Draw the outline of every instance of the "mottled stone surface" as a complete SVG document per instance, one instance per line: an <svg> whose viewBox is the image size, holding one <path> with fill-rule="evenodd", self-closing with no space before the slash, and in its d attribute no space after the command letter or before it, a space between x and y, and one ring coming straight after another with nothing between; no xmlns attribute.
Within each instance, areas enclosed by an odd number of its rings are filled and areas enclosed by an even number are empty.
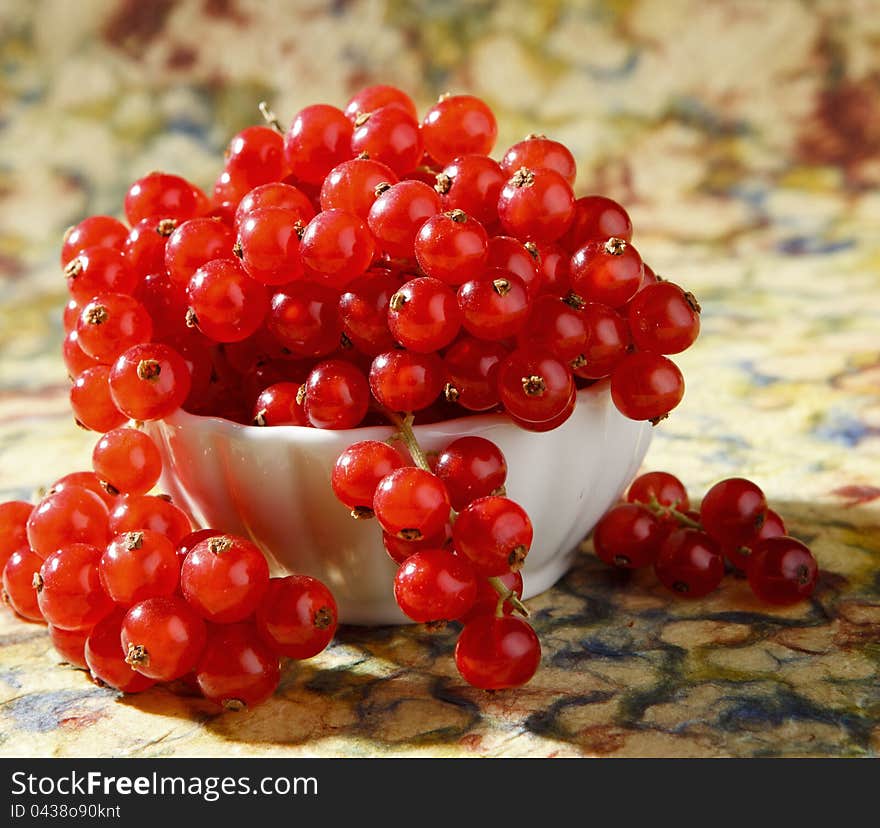
<svg viewBox="0 0 880 828"><path fill-rule="evenodd" d="M540 674L524 690L487 695L462 685L450 659L455 630L431 634L420 628L343 629L331 649L309 663L287 665L276 698L250 714L219 715L204 702L159 689L128 699L92 685L80 671L60 667L43 628L0 615L0 755L246 755L643 756L876 755L880 748L880 214L880 4L874 0L753 2L688 0L602 3L401 2L179 2L8 0L0 15L0 497L26 497L64 472L86 467L93 438L71 426L60 348L63 287L56 260L63 228L90 212L116 212L128 181L156 167L181 172L208 187L226 139L254 118L256 100L266 96L284 116L317 99L341 104L357 85L382 80L409 88L423 107L445 89L474 91L498 109L501 148L530 131L544 131L571 144L579 163L579 193L600 191L624 200L636 223L635 244L656 270L695 291L703 305L704 334L697 346L679 359L689 385L684 403L658 430L646 466L674 471L697 492L721 477L742 473L760 482L795 534L812 544L823 572L813 601L780 611L757 604L743 581L730 578L718 593L697 602L674 601L647 572L628 577L600 566L586 544L575 568L561 583L529 604L545 650Z"/></svg>

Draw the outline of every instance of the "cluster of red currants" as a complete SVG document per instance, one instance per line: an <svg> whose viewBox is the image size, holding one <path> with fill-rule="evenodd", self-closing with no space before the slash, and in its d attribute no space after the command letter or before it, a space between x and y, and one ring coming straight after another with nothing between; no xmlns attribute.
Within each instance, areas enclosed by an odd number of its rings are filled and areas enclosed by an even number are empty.
<svg viewBox="0 0 880 828"><path fill-rule="evenodd" d="M459 437L434 456L426 456L416 442L408 421L402 422L400 433L406 446L400 451L387 443L371 440L354 443L339 456L330 479L334 492L355 518L375 517L381 527L385 549L399 567L394 580L394 595L400 609L414 621L428 624L458 621L465 624L455 648L455 662L463 678L478 688L495 690L519 686L532 679L541 659L540 641L531 626L514 612L527 614L521 602L523 583L520 573L533 539L532 523L522 507L507 497L504 488L507 472L506 460L497 445L479 436Z"/></svg>
<svg viewBox="0 0 880 828"><path fill-rule="evenodd" d="M665 587L684 598L700 598L718 588L725 573L725 558L729 568L746 575L752 591L763 602L780 605L792 604L811 596L817 582L818 566L809 548L787 534L782 518L768 506L765 495L756 484L743 478L725 479L711 487L701 502L699 511L691 509L687 491L679 479L667 472L651 472L636 478L627 492L626 503L615 506L600 519L593 533L594 548L599 558L612 566L631 569L653 566L659 580Z"/></svg>
<svg viewBox="0 0 880 828"><path fill-rule="evenodd" d="M123 204L130 227L109 216L92 216L68 231L61 256L71 296L65 315L64 358L74 382L70 401L80 424L99 431L157 414L142 398L161 396L163 412L175 408L257 424L352 428L378 416L374 403L396 412L417 412L420 422L502 407L522 427L541 431L560 425L573 411L576 388L609 376L614 404L630 418L657 421L679 403L685 389L680 371L666 356L686 350L699 333L699 306L692 295L655 275L631 244L632 223L622 206L602 196L574 197L575 160L564 144L536 134L507 149L500 163L490 158L498 127L486 103L469 95L444 96L419 123L413 101L396 87L376 86L361 90L343 110L322 103L301 109L285 135L269 111L270 126L250 126L232 139L212 198L179 176L153 172L131 185Z"/></svg>
<svg viewBox="0 0 880 828"><path fill-rule="evenodd" d="M23 619L48 623L52 643L66 662L89 671L94 681L128 693L137 693L157 683L184 679L207 698L230 710L255 706L270 697L280 681L280 658L308 659L326 648L337 628L336 602L322 582L303 574L271 579L264 554L248 540L209 529L193 531L188 517L165 496L145 494L156 484L162 467L158 450L148 434L133 428L117 428L102 436L93 450L93 471L76 472L59 479L35 507L19 500L0 504L0 554L4 602Z"/></svg>

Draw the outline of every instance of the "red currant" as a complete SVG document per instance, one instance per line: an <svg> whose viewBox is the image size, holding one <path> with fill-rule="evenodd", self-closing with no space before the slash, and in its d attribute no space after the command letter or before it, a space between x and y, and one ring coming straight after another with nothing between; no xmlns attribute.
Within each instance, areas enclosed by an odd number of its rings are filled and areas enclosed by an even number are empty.
<svg viewBox="0 0 880 828"><path fill-rule="evenodd" d="M697 598L704 596L715 590L721 582L724 572L723 556L717 543L706 533L695 529L679 529L669 534L661 546L654 565L658 578L665 587L682 597Z"/></svg>
<svg viewBox="0 0 880 828"><path fill-rule="evenodd" d="M49 624L48 629L50 639L55 650L60 655L64 662L78 668L87 669L85 657L85 643L92 629L80 630L66 630Z"/></svg>
<svg viewBox="0 0 880 828"><path fill-rule="evenodd" d="M235 213L233 225L236 232L240 232L244 219L253 212L260 209L269 207L284 208L292 213L292 225L301 222L304 226L315 216L315 208L306 194L297 187L281 182L273 182L258 186L245 195L238 204Z"/></svg>
<svg viewBox="0 0 880 828"><path fill-rule="evenodd" d="M90 300L93 296L109 292L132 294L137 284L137 274L132 270L121 252L115 249L106 247L90 247L80 252L67 264L64 270L69 291L72 297L82 304Z"/></svg>
<svg viewBox="0 0 880 828"><path fill-rule="evenodd" d="M44 618L39 608L35 583L39 583L39 573L44 560L25 546L12 553L5 563L2 574L3 598L13 611L24 619L42 622Z"/></svg>
<svg viewBox="0 0 880 828"><path fill-rule="evenodd" d="M641 257L632 245L616 237L604 242L591 242L577 250L571 259L570 274L571 287L578 296L589 302L598 302L617 309L625 304L638 292L643 276L643 266Z"/></svg>
<svg viewBox="0 0 880 828"><path fill-rule="evenodd" d="M250 190L256 186L279 181L286 173L284 156L283 137L272 128L260 125L247 127L236 135L229 143L225 156L225 169L240 187Z"/></svg>
<svg viewBox="0 0 880 828"><path fill-rule="evenodd" d="M747 570L749 585L760 600L777 605L789 605L808 598L814 591L818 576L818 565L808 547L791 537L779 536L764 539L754 546Z"/></svg>
<svg viewBox="0 0 880 828"><path fill-rule="evenodd" d="M688 348L697 338L700 328L700 307L693 295L684 291L678 286L670 282L660 282L640 289L628 304L628 319L633 341L640 350L666 354L678 353Z"/></svg>
<svg viewBox="0 0 880 828"><path fill-rule="evenodd" d="M569 230L559 242L570 254L590 242L603 242L611 238L619 238L627 242L632 239L633 229L632 223L627 213L621 205L609 198L596 195L578 198L575 203L574 215Z"/></svg>
<svg viewBox="0 0 880 828"><path fill-rule="evenodd" d="M462 316L454 291L445 283L433 277L418 277L407 282L389 299L388 322L389 328L396 341L411 351L428 353L442 349L451 343L457 336L462 323Z"/></svg>
<svg viewBox="0 0 880 828"><path fill-rule="evenodd" d="M121 251L122 247L129 232L128 228L115 218L103 215L97 215L88 217L76 225L72 227L65 233L61 253L61 263L62 267L66 266L75 256L87 248L96 247L105 247Z"/></svg>
<svg viewBox="0 0 880 828"><path fill-rule="evenodd" d="M136 532L148 530L164 535L175 545L192 530L191 523L186 514L165 496L153 495L126 495L118 498L109 518L109 530L114 535L129 532Z"/></svg>
<svg viewBox="0 0 880 828"><path fill-rule="evenodd" d="M359 115L370 112L391 105L398 106L415 118L417 113L415 105L410 97L397 87L386 85L372 85L362 89L350 98L345 109L346 116L353 122L357 120Z"/></svg>
<svg viewBox="0 0 880 828"><path fill-rule="evenodd" d="M575 374L582 379L600 379L609 375L615 367L626 355L630 349L630 334L625 320L615 311L606 305L589 302L582 307L581 313L586 326L587 340L582 360L577 360L572 366Z"/></svg>
<svg viewBox="0 0 880 828"><path fill-rule="evenodd" d="M337 607L332 595L325 585L317 579L304 575L292 575L282 578L271 579L268 589L256 612L256 624L261 637L277 655L301 660L313 657L326 648L336 632L338 621Z"/></svg>
<svg viewBox="0 0 880 828"><path fill-rule="evenodd" d="M109 537L107 506L98 495L80 486L69 486L44 497L36 506L27 521L28 544L33 552L44 559L61 548L73 544L85 544L103 548Z"/></svg>
<svg viewBox="0 0 880 828"><path fill-rule="evenodd" d="M430 217L422 226L415 240L415 256L422 270L428 275L451 285L459 285L466 281L480 277L485 269L488 258L488 240L486 232L482 225L459 209L446 213L439 213Z"/></svg>
<svg viewBox="0 0 880 828"><path fill-rule="evenodd" d="M404 175L416 168L422 156L422 136L415 116L399 105L389 105L359 114L355 120L351 144L352 155L363 155L386 165L399 176Z"/></svg>
<svg viewBox="0 0 880 828"><path fill-rule="evenodd" d="M371 208L377 197L376 191L380 184L386 183L392 185L398 182L398 177L388 166L372 158L354 158L335 167L328 174L321 187L320 200L322 210L338 209L356 216L366 223Z"/></svg>
<svg viewBox="0 0 880 828"><path fill-rule="evenodd" d="M622 504L611 509L598 521L593 533L593 542L597 556L607 564L623 568L638 568L651 565L655 561L663 535L660 520L640 504Z"/></svg>
<svg viewBox="0 0 880 828"><path fill-rule="evenodd" d="M166 537L149 529L117 535L109 544L100 559L99 571L101 583L105 591L116 603L126 607L149 598L173 594L178 586L180 566L174 544Z"/></svg>
<svg viewBox="0 0 880 828"><path fill-rule="evenodd" d="M539 423L556 418L567 408L574 391L574 381L569 367L545 348L520 348L509 355L499 366L497 377L497 385L501 402L511 415L524 422Z"/></svg>
<svg viewBox="0 0 880 828"><path fill-rule="evenodd" d="M563 235L570 225L574 211L574 197L571 187L564 177L552 169L532 169L521 167L513 173L499 195L498 212L500 220L506 231L512 235L539 243L549 243L555 241Z"/></svg>
<svg viewBox="0 0 880 828"><path fill-rule="evenodd" d="M773 510L768 508L764 522L754 539L743 545L721 542L723 552L728 561L734 565L738 570L747 571L753 552L756 545L765 539L783 536L788 534L783 519ZM699 512L696 519L699 520Z"/></svg>
<svg viewBox="0 0 880 828"><path fill-rule="evenodd" d="M151 273L160 273L164 271L165 252L167 241L178 223L173 219L164 219L149 218L139 221L131 230L122 248L123 254L129 267L139 280Z"/></svg>
<svg viewBox="0 0 880 828"><path fill-rule="evenodd" d="M465 436L452 441L438 456L434 469L435 473L446 485L453 509L460 511L476 499L494 494L504 485L507 474L507 465L503 454L498 446L485 438L474 436Z"/></svg>
<svg viewBox="0 0 880 828"><path fill-rule="evenodd" d="M338 305L338 292L327 286L305 282L293 282L273 295L266 326L278 343L298 356L319 357L332 353L339 347L342 325Z"/></svg>
<svg viewBox="0 0 880 828"><path fill-rule="evenodd" d="M660 420L682 400L684 392L684 381L680 371L672 361L662 356L645 352L638 352L627 355L617 363L611 375L611 395L615 405L626 417L635 420Z"/></svg>
<svg viewBox="0 0 880 828"><path fill-rule="evenodd" d="M684 513L690 508L690 501L684 484L676 477L668 472L656 471L643 474L636 478L630 485L626 498L628 502L648 505L655 501L662 506L673 508Z"/></svg>
<svg viewBox="0 0 880 828"><path fill-rule="evenodd" d="M469 611L457 619L462 623L466 624L482 615L495 615L500 598L499 593L487 578L479 578L476 597L473 605ZM508 572L496 579L517 599L522 599L523 589L523 580L521 572ZM502 606L502 614L507 615L513 614L515 608L510 599L506 599Z"/></svg>
<svg viewBox="0 0 880 828"><path fill-rule="evenodd" d="M468 410L479 411L486 410L498 405L499 401L496 379L498 367L508 354L507 349L499 343L462 336L445 353L444 360L448 383L445 393L448 399L457 403Z"/></svg>
<svg viewBox="0 0 880 828"><path fill-rule="evenodd" d="M115 406L128 418L145 421L164 418L178 409L186 399L191 389L191 378L189 368L179 353L169 346L158 343L134 345L119 356L111 369L109 377L110 392Z"/></svg>
<svg viewBox="0 0 880 828"><path fill-rule="evenodd" d="M531 169L551 169L556 171L573 187L576 175L576 163L572 154L564 144L541 135L531 135L512 146L506 152L501 162L501 167L508 175L512 175L519 169L523 167Z"/></svg>
<svg viewBox="0 0 880 828"><path fill-rule="evenodd" d="M467 281L458 288L458 302L463 315L463 326L471 335L480 339L499 341L516 335L526 324L531 307L528 292L522 279L510 272L498 269L488 269L481 278Z"/></svg>
<svg viewBox="0 0 880 828"><path fill-rule="evenodd" d="M152 321L144 306L128 294L104 293L92 299L82 310L76 329L78 346L89 356L103 364L110 364L124 351L135 345L150 341L152 334Z"/></svg>
<svg viewBox="0 0 880 828"><path fill-rule="evenodd" d="M216 259L232 258L234 237L230 228L222 222L212 218L195 218L180 224L169 237L164 249L164 265L172 282L178 286L185 288L199 268Z"/></svg>
<svg viewBox="0 0 880 828"><path fill-rule="evenodd" d="M338 164L352 157L351 142L353 127L342 111L330 105L316 104L302 109L295 117L284 139L284 152L288 167L296 179L309 184L320 185L329 171Z"/></svg>
<svg viewBox="0 0 880 828"><path fill-rule="evenodd" d="M425 151L440 164L447 164L459 156L471 154L489 155L497 138L497 122L490 108L481 99L468 95L449 95L441 98L427 113L422 123L422 129Z"/></svg>
<svg viewBox="0 0 880 828"><path fill-rule="evenodd" d="M394 594L396 602L404 613L413 620L420 623L436 621L455 620L470 610L475 600L477 592L477 577L469 561L443 548L416 552L405 560L398 570L394 580Z"/></svg>
<svg viewBox="0 0 880 828"><path fill-rule="evenodd" d="M443 390L444 382L444 367L441 358L433 353L423 354L400 350L386 352L376 356L372 363L369 376L369 383L373 395L380 404L395 412L412 412L426 408L434 402Z"/></svg>
<svg viewBox="0 0 880 828"><path fill-rule="evenodd" d="M414 248L417 235L423 224L432 216L440 212L441 207L439 195L429 186L419 181L405 180L384 189L382 185L376 190L382 190L371 207L368 216L368 225L380 247L391 257L412 260L415 256Z"/></svg>
<svg viewBox="0 0 880 828"><path fill-rule="evenodd" d="M121 643L121 633L125 610L117 609L98 622L88 635L84 650L84 656L91 675L95 682L128 693L142 692L155 684L155 680L149 678L134 670L125 660L126 655Z"/></svg>
<svg viewBox="0 0 880 828"><path fill-rule="evenodd" d="M505 496L486 496L473 501L459 513L453 527L453 540L456 551L470 559L478 574L485 576L496 576L521 569L532 542L533 534L532 524L523 508Z"/></svg>
<svg viewBox="0 0 880 828"><path fill-rule="evenodd" d="M388 533L407 540L418 540L440 534L449 519L451 505L445 485L435 474L410 466L400 468L383 477L376 489L373 501L373 509L382 529Z"/></svg>
<svg viewBox="0 0 880 828"><path fill-rule="evenodd" d="M710 488L703 499L700 508L701 522L705 531L721 544L730 545L747 545L754 539L766 520L768 508L766 498L762 490L753 482L743 478L731 478L720 481Z"/></svg>
<svg viewBox="0 0 880 828"><path fill-rule="evenodd" d="M299 246L300 257L306 273L315 280L330 285L338 290L346 287L352 280L365 272L371 263L374 255L374 241L364 221L354 215L341 210L331 209L319 213L306 227Z"/></svg>
<svg viewBox="0 0 880 828"><path fill-rule="evenodd" d="M400 280L387 271L379 269L374 269L349 284L339 300L339 310L344 333L355 348L370 356L376 356L382 352L391 350L397 345L388 325L388 310L391 298L400 287Z"/></svg>
<svg viewBox="0 0 880 828"><path fill-rule="evenodd" d="M101 364L83 371L75 378L71 387L69 400L77 423L87 429L100 432L106 432L123 424L127 418L116 406L111 396L109 381L111 370L109 366Z"/></svg>
<svg viewBox="0 0 880 828"><path fill-rule="evenodd" d="M541 657L540 643L532 627L521 618L511 615L499 617L492 615L481 615L466 624L456 645L455 652L455 663L463 678L474 687L487 690L498 690L522 686L530 680L537 670Z"/></svg>
<svg viewBox="0 0 880 828"><path fill-rule="evenodd" d="M370 398L369 386L365 376L356 366L345 360L328 360L318 364L311 372L304 386L303 394L304 398L303 407L309 421L315 428L341 429L354 428L360 424L367 412Z"/></svg>
<svg viewBox="0 0 880 828"><path fill-rule="evenodd" d="M497 162L487 156L470 154L456 158L436 176L435 190L442 195L443 209L450 210L460 209L487 227L495 227L498 222L498 197L508 177Z"/></svg>
<svg viewBox="0 0 880 828"><path fill-rule="evenodd" d="M124 209L129 222L132 226L144 219L155 218L160 219L164 218L184 221L195 216L199 207L199 201L196 190L192 184L179 176L154 171L133 183L125 196Z"/></svg>
<svg viewBox="0 0 880 828"><path fill-rule="evenodd" d="M282 381L265 388L258 396L253 409L253 424L259 426L272 426L287 425L308 426L309 422L306 416L302 405L297 399L301 385L300 383Z"/></svg>
<svg viewBox="0 0 880 828"><path fill-rule="evenodd" d="M403 460L400 455L391 445L375 440L355 442L341 454L335 463L331 478L331 485L338 499L351 510L371 510L376 489L380 481L393 471L403 466Z"/></svg>
<svg viewBox="0 0 880 828"><path fill-rule="evenodd" d="M103 550L86 543L70 543L60 548L46 558L35 581L39 608L46 621L54 626L70 630L91 628L113 609L113 600L103 589L98 569Z"/></svg>
<svg viewBox="0 0 880 828"><path fill-rule="evenodd" d="M23 501L7 501L0 504L0 570L12 553L28 546L27 531L27 522L34 508L31 504Z"/></svg>
<svg viewBox="0 0 880 828"><path fill-rule="evenodd" d="M153 439L147 434L139 430L128 428L113 429L101 437L93 449L92 458L93 467L98 478L108 484L118 492L129 494L145 494L157 483L162 469L161 455Z"/></svg>

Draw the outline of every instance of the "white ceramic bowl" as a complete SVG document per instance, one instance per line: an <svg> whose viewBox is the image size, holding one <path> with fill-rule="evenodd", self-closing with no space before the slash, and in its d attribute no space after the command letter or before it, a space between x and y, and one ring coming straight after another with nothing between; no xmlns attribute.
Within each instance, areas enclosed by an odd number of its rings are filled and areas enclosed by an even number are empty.
<svg viewBox="0 0 880 828"><path fill-rule="evenodd" d="M380 529L374 520L354 520L336 499L330 485L331 470L338 455L353 442L365 439L387 440L392 426L337 431L295 427L254 427L180 412L148 427L162 450L165 471L160 485L201 525L249 537L262 547L274 570L310 574L328 584L338 603L341 621L352 624L408 623L393 599L392 585L396 566L384 550ZM579 543L635 475L651 440L651 425L627 419L615 409L605 382L580 391L573 415L560 427L544 434L524 431L501 414L480 414L414 428L418 441L426 451L439 450L460 435L481 435L495 442L505 454L509 469L506 492L528 512L534 527L534 540L523 571L525 598L538 594L556 582L570 567Z"/></svg>

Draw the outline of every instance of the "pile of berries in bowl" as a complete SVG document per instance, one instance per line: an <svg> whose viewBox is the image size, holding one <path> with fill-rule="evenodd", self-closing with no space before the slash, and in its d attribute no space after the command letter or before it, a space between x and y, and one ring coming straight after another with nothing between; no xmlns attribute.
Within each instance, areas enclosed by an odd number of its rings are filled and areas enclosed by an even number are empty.
<svg viewBox="0 0 880 828"><path fill-rule="evenodd" d="M265 125L250 126L233 138L211 195L179 176L155 172L138 179L125 194L125 219L92 215L66 233L60 256L71 298L64 312L64 362L73 381L69 400L78 424L100 433L91 469L58 480L36 507L17 502L0 506L4 594L18 615L47 622L59 652L103 683L131 693L157 681L191 680L207 697L231 709L254 705L269 696L278 682L280 657L311 658L331 640L339 617L333 589L371 576L372 564L329 550L325 527L345 520L371 530L387 576L386 593L412 622L462 622L454 659L463 677L477 688L498 689L525 684L540 664L540 646L521 600L532 547L544 543L524 506L507 493L508 462L523 463L550 493L564 447L550 436L567 428L566 441L609 443L625 460L594 467L574 503L588 518L559 514L563 565L538 582L545 589L571 561L571 551L635 473L654 425L681 401L685 384L670 356L691 346L699 331L699 306L692 294L654 274L632 244L632 223L621 205L597 195L574 198L575 160L564 144L532 134L493 160L497 123L487 104L469 95L445 95L419 120L412 100L397 88L374 85L354 95L344 110L323 103L303 108L286 131L264 104ZM295 512L317 527L310 554L298 557L261 538L231 480L208 528L193 531L191 516L209 511L214 470L228 459L218 444L180 450L200 429L221 427L243 435L279 433L278 443L315 444L314 434L339 434L332 459L275 469L267 459L252 497L266 500L287 470L301 476L300 490L331 489L346 508L307 510L303 502L273 503L272 514ZM507 457L499 447L513 428L529 441ZM298 562L315 564L272 578L269 563L289 569ZM160 479L182 502L150 492ZM251 461L247 443L235 443L241 466ZM327 586L314 576L322 553L333 562L321 571ZM436 429L430 447L419 443L420 429Z"/></svg>

